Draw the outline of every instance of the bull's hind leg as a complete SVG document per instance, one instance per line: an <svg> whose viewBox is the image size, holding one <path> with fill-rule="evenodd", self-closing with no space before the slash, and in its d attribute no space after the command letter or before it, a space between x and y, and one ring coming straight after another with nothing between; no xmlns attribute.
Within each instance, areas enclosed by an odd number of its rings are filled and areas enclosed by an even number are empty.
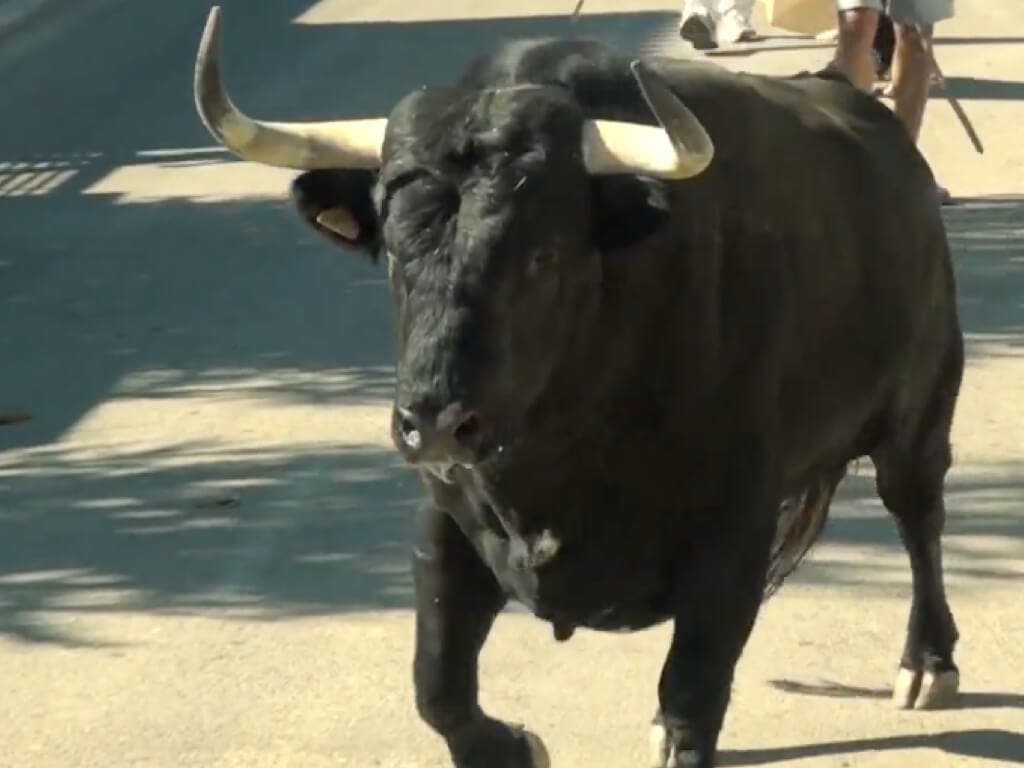
<svg viewBox="0 0 1024 768"><path fill-rule="evenodd" d="M959 376L950 374L945 390L938 392L910 434L896 436L873 454L879 494L896 521L900 535L909 556L912 573L913 596L905 645L894 690L894 702L901 708L931 709L955 706L958 697L959 673L952 655L959 634L946 597L942 564L941 537L945 520L943 488L946 473L951 463L949 435Z"/></svg>
<svg viewBox="0 0 1024 768"><path fill-rule="evenodd" d="M542 743L533 735L486 716L478 704L478 657L496 616L505 603L505 597L493 575L449 516L431 507L420 511L420 536L413 566L416 595L416 640L414 674L417 707L421 717L446 740L455 768L548 768L548 759Z"/></svg>

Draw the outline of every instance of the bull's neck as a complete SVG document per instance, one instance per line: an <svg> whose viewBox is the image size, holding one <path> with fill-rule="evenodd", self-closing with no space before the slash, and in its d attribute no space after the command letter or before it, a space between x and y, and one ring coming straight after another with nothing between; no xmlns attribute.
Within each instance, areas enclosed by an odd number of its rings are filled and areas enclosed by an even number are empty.
<svg viewBox="0 0 1024 768"><path fill-rule="evenodd" d="M645 380L665 381L675 375L670 356L657 353L664 345L650 319L655 316L650 307L633 306L614 292L601 291L593 292L589 303L577 308L574 313L575 323L564 352L553 371L544 395L534 411L533 423L545 432L563 434L575 441L586 440L588 428L602 429L595 421L606 420L610 410L620 409L632 391L643 388Z"/></svg>

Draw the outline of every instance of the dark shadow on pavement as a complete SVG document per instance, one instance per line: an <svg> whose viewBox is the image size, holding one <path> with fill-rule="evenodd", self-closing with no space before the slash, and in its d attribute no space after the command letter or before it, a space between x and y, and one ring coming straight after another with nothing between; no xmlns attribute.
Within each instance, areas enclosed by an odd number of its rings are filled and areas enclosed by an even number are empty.
<svg viewBox="0 0 1024 768"><path fill-rule="evenodd" d="M950 96L962 100L1019 100L1024 99L1024 81L1009 81L980 78L953 76L945 76L946 88ZM943 95L939 91L932 95Z"/></svg>
<svg viewBox="0 0 1024 768"><path fill-rule="evenodd" d="M0 509L0 634L27 642L80 643L61 618L96 611L196 611L232 608L246 611L250 618L270 620L317 613L409 607L412 591L408 565L409 529L418 494L418 479L386 450L340 448L304 453L291 450L228 450L205 444L185 444L94 459L65 455L56 449L4 465L0 485L15 502Z"/></svg>
<svg viewBox="0 0 1024 768"><path fill-rule="evenodd" d="M846 699L863 699L889 701L892 696L892 688L864 688L831 681L824 681L820 683L807 683L788 679L768 681L770 686L782 692L816 697ZM982 692L977 693L961 692L958 709L990 709L1009 708L1024 709L1024 694L1017 694Z"/></svg>
<svg viewBox="0 0 1024 768"><path fill-rule="evenodd" d="M226 379L263 379L260 396L333 404L388 397L392 362L391 316L382 272L366 261L316 241L293 214L287 199L210 203L170 199L152 203L123 202L113 195L84 195L63 187L49 194L0 199L11 224L4 229L8 247L0 257L0 326L12 332L0 334L0 359L18 363L5 366L0 411L21 411L33 420L0 429L0 450L45 445L63 434L99 403L114 396L161 397L161 387L182 394L190 388L226 387ZM46 225L51 216L59 216L60 227Z"/></svg>
<svg viewBox="0 0 1024 768"><path fill-rule="evenodd" d="M708 57L747 57L763 53L806 51L827 51L835 48L835 42L816 41L814 37L807 35L765 35L757 42L732 45L705 52ZM1024 37L942 37L936 36L935 41L938 56L941 60L941 49L946 46L977 45L1018 45L1024 42Z"/></svg>
<svg viewBox="0 0 1024 768"><path fill-rule="evenodd" d="M1020 298L1024 291L1024 195L961 198L958 205L943 208L950 245L954 256L957 278L958 299L969 360L990 355L1017 356L1024 354L1024 305Z"/></svg>
<svg viewBox="0 0 1024 768"><path fill-rule="evenodd" d="M50 59L27 58L0 70L6 117L0 123L0 191L5 221L0 267L0 323L15 332L0 336L0 359L19 362L0 392L0 412L31 415L15 429L0 426L0 449L44 444L65 432L131 372L155 368L187 371L234 368L251 371L288 367L309 371L389 366L391 359L390 317L379 270L310 238L283 199L202 205L169 196L149 204L125 204L115 196L83 194L118 170L225 161L197 117L191 90L195 51L210 2L183 0L170 12L155 14L139 4L120 3L116 10L89 16ZM225 4L225 70L231 89L245 109L256 115L297 120L386 114L401 97L425 84L451 81L476 56L505 39L527 36L569 35L609 39L630 50L672 14L644 13L585 16L572 24L568 15L407 23L300 25L291 23L310 2L251 4L228 0ZM158 150L168 154L162 158L138 154Z"/></svg>
<svg viewBox="0 0 1024 768"><path fill-rule="evenodd" d="M721 765L736 768L744 766L789 765L794 761L815 757L837 756L868 752L875 753L898 750L917 749L935 749L950 757L966 757L999 760L1017 764L1024 764L1024 734L1000 730L968 730L946 732L930 735L912 735L820 743L778 748L741 750L724 750L721 757Z"/></svg>
<svg viewBox="0 0 1024 768"><path fill-rule="evenodd" d="M935 42L936 46L952 45L1017 45L1024 44L1024 37L1014 36L944 36L938 33L935 37Z"/></svg>

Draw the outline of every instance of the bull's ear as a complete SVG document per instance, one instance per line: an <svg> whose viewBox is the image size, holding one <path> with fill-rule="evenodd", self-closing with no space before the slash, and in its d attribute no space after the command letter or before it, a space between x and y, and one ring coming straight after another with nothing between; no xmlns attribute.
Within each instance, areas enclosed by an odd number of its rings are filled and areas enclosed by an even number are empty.
<svg viewBox="0 0 1024 768"><path fill-rule="evenodd" d="M364 170L315 170L301 174L292 182L291 191L293 201L301 218L316 231L333 243L360 251L375 261L378 248L379 226L372 198L372 189L375 182L375 173Z"/></svg>
<svg viewBox="0 0 1024 768"><path fill-rule="evenodd" d="M631 246L653 235L666 224L671 212L670 193L664 182L649 177L627 175L594 176L592 198L595 208L594 222L596 243L601 250L613 250Z"/></svg>

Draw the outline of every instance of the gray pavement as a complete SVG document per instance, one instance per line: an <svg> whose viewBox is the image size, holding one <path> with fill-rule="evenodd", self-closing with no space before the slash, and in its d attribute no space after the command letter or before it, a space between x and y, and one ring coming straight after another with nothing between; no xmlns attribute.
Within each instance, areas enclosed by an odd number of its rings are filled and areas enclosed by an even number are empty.
<svg viewBox="0 0 1024 768"><path fill-rule="evenodd" d="M411 696L411 582L406 563L407 517L418 487L394 458L386 435L392 336L383 280L377 270L314 239L292 216L285 195L291 174L235 162L212 145L191 104L192 61L209 3L84 0L53 5L0 44L0 425L0 467L0 766L39 768L102 766L443 766L443 747L416 719ZM950 598L960 624L964 709L938 713L896 713L886 699L909 607L909 571L894 531L873 494L869 465L846 482L824 542L790 585L765 608L743 659L722 744L728 766L995 766L1024 764L1024 223L1024 47L1024 6L961 0L958 19L940 26L939 61L986 146L977 156L940 92L930 104L921 145L940 178L962 201L945 212L956 258L970 360L954 434L957 464L948 482ZM225 52L230 90L250 113L282 119L377 115L413 87L450 78L474 55L503 37L548 34L598 35L637 51L693 55L675 39L672 3L587 0L587 16L570 24L571 3L342 1L225 2ZM529 723L547 742L556 766L641 765L668 627L624 637L582 632L568 645L555 645L545 626L514 610L500 620L484 656L483 702L501 716ZM715 57L725 67L786 73L823 64L829 47L774 31L771 41Z"/></svg>

